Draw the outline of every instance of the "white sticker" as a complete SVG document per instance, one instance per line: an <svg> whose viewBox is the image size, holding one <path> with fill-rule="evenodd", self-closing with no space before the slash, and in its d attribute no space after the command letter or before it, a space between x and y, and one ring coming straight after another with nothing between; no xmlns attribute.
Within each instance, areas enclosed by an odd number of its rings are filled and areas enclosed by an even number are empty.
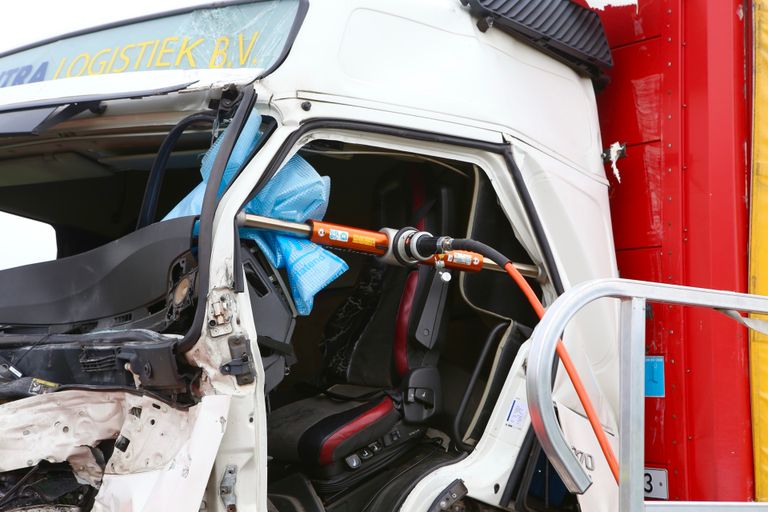
<svg viewBox="0 0 768 512"><path fill-rule="evenodd" d="M465 253L459 252L454 252L455 259L454 257L454 259L457 263L467 265L471 264L471 259L472 261L471 255Z"/></svg>
<svg viewBox="0 0 768 512"><path fill-rule="evenodd" d="M526 403L519 398L514 398L504 424L520 429L522 429L528 414L528 408Z"/></svg>
<svg viewBox="0 0 768 512"><path fill-rule="evenodd" d="M644 468L644 492L646 498L652 498L666 500L668 499L668 486L667 469Z"/></svg>

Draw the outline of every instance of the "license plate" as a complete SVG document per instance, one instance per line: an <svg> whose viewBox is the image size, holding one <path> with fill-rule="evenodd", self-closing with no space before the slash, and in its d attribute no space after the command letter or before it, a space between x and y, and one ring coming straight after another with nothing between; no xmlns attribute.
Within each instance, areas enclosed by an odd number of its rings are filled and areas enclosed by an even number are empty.
<svg viewBox="0 0 768 512"><path fill-rule="evenodd" d="M667 470L663 469L645 468L644 473L644 490L646 498L651 498L667 500L668 498L668 485Z"/></svg>

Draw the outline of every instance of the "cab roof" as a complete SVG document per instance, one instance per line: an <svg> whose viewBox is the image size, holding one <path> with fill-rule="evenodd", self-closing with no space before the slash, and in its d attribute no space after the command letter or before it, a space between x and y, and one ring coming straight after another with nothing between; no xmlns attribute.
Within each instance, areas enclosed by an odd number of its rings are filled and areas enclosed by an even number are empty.
<svg viewBox="0 0 768 512"><path fill-rule="evenodd" d="M495 27L482 27L476 16L478 5L463 6L458 0L387 0L265 0L249 3L237 2L161 15L157 18L123 22L0 55L0 111L28 108L35 102L68 104L83 97L93 99L102 94L130 98L135 91L177 91L209 89L258 80L274 100L311 96L315 99L342 102L499 131L544 150L578 169L602 176L601 146L592 81L566 64Z"/></svg>

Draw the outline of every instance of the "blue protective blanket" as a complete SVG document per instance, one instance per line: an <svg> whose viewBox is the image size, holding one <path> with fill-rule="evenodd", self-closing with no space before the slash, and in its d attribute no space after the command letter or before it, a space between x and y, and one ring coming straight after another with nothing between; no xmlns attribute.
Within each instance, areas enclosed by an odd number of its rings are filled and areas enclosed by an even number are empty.
<svg viewBox="0 0 768 512"><path fill-rule="evenodd" d="M241 228L240 237L254 240L275 268L286 268L292 295L299 315L308 315L311 311L315 295L348 269L347 264L338 256L307 240L251 228ZM295 154L246 206L245 212L295 222L303 222L309 219L322 219L326 212L330 193L330 179L319 175L307 161ZM247 121L234 147L226 167L219 191L220 196L255 148L260 135L261 116L253 112ZM184 216L200 214L205 188L223 135L218 137L202 160L201 173L203 181L169 212L163 220Z"/></svg>

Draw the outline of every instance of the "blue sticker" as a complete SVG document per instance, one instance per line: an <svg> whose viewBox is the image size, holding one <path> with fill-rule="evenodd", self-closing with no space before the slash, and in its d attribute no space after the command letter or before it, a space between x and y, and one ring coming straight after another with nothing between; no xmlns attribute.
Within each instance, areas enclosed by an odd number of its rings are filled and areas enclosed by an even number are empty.
<svg viewBox="0 0 768 512"><path fill-rule="evenodd" d="M645 397L662 398L665 396L664 378L664 356L646 356L645 363Z"/></svg>
<svg viewBox="0 0 768 512"><path fill-rule="evenodd" d="M330 231L329 238L336 241L347 242L348 240L348 232L341 230L331 229Z"/></svg>

